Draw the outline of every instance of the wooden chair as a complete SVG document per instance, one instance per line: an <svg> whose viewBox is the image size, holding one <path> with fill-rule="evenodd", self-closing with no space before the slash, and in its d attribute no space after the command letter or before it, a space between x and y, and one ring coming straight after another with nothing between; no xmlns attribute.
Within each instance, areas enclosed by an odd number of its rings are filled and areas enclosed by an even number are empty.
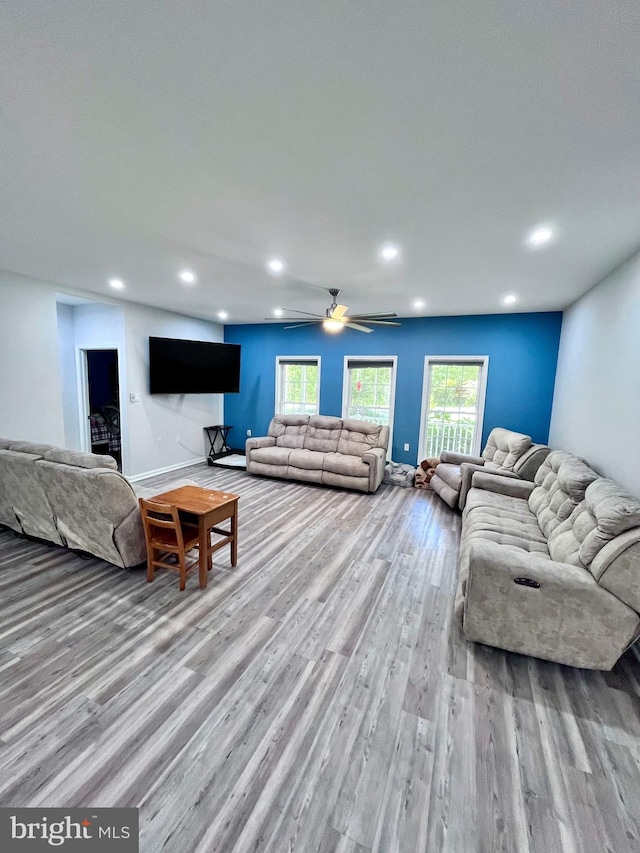
<svg viewBox="0 0 640 853"><path fill-rule="evenodd" d="M187 572L198 563L198 557L187 565L186 554L199 544L198 525L189 523L180 519L177 508L173 505L158 503L140 498L139 502L147 547L147 582L154 580L155 567L166 568L180 573L180 591L185 589ZM176 562L167 562L173 556Z"/></svg>

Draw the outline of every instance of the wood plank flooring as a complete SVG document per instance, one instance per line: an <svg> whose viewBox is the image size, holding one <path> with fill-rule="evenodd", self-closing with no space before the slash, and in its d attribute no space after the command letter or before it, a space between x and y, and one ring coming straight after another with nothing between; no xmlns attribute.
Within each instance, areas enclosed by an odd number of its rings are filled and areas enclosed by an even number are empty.
<svg viewBox="0 0 640 853"><path fill-rule="evenodd" d="M629 853L640 850L640 661L632 649L611 673L580 671L465 642L453 614L460 518L432 493L384 486L373 496L256 478L241 472L198 465L178 473L204 485L240 494L238 567L230 569L228 549L217 554L207 590L200 591L194 574L181 594L174 574L159 572L151 585L141 570L126 571L0 530L0 806L139 806L142 853L533 853ZM173 473L146 483L161 490L177 479Z"/></svg>

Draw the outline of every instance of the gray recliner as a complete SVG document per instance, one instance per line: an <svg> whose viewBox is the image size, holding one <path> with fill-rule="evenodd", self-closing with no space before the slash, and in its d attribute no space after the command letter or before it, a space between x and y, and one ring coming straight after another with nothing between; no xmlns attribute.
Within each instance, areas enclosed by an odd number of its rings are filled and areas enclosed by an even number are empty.
<svg viewBox="0 0 640 853"><path fill-rule="evenodd" d="M464 509L473 474L477 471L487 471L491 473L522 480L532 481L536 473L550 452L550 448L545 445L533 444L530 436L499 427L495 427L490 433L486 445L480 457L448 451L442 451L441 460L431 481L431 486L450 507Z"/></svg>

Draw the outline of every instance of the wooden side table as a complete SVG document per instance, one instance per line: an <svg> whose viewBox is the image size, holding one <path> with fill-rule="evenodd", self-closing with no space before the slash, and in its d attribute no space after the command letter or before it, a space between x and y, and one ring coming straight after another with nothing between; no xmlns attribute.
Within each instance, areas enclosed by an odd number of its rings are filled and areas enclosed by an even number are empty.
<svg viewBox="0 0 640 853"><path fill-rule="evenodd" d="M231 566L237 566L237 541L238 495L206 489L196 486L186 485L155 496L149 500L175 506L180 514L193 517L197 520L199 532L199 585L202 590L207 587L208 573L212 565L212 554L227 544L231 545ZM228 519L230 520L230 530L224 530L215 526ZM212 544L210 533L212 532L225 537Z"/></svg>

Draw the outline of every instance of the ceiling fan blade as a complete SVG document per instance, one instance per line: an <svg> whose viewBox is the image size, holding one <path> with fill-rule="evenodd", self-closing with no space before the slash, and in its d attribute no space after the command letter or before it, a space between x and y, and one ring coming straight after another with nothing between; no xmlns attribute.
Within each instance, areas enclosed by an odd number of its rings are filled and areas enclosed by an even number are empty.
<svg viewBox="0 0 640 853"><path fill-rule="evenodd" d="M309 321L298 323L294 325L289 325L284 327L284 329L292 329L299 328L305 326L311 325L320 321L315 321L311 320L313 321Z"/></svg>
<svg viewBox="0 0 640 853"><path fill-rule="evenodd" d="M374 325L400 326L403 324L396 321L384 320L370 319L366 319L362 321Z"/></svg>
<svg viewBox="0 0 640 853"><path fill-rule="evenodd" d="M320 319L324 319L324 315L303 311L296 309L290 309L286 308L283 310L288 311L293 313L302 314Z"/></svg>
<svg viewBox="0 0 640 853"><path fill-rule="evenodd" d="M365 321L371 319L387 319L394 318L398 316L397 314L392 312L393 313L376 313L360 315L352 315L353 319Z"/></svg>
<svg viewBox="0 0 640 853"><path fill-rule="evenodd" d="M330 318L336 320L341 320L348 309L347 306L341 305L337 305L333 312L331 313Z"/></svg>
<svg viewBox="0 0 640 853"><path fill-rule="evenodd" d="M318 319L314 319L306 320L300 317L269 317L264 319L264 321L269 322L281 323L288 322L296 322L301 321L312 323L320 322L325 318L318 317Z"/></svg>
<svg viewBox="0 0 640 853"><path fill-rule="evenodd" d="M349 328L363 332L370 333L374 330L353 322L349 318L345 318L344 325Z"/></svg>

